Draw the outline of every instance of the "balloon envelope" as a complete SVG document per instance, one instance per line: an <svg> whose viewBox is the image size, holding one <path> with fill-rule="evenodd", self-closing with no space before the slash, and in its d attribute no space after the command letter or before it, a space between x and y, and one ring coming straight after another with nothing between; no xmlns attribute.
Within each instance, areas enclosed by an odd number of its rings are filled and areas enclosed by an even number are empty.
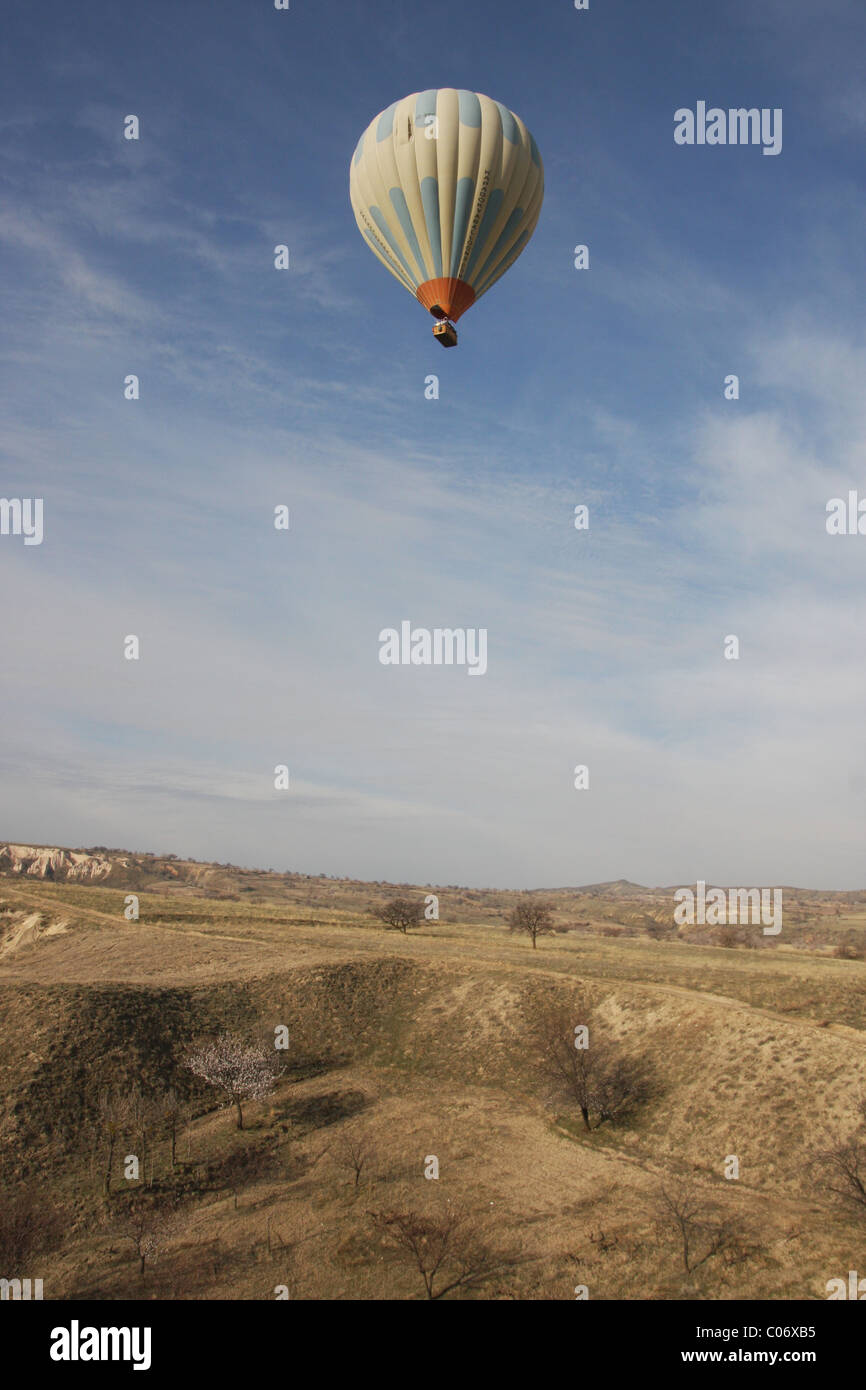
<svg viewBox="0 0 866 1390"><path fill-rule="evenodd" d="M380 262L437 318L455 321L514 263L536 228L543 198L543 166L535 141L520 118L500 103L471 91L442 88L413 94L391 105L372 121L360 139L350 165L350 200L360 231Z"/></svg>

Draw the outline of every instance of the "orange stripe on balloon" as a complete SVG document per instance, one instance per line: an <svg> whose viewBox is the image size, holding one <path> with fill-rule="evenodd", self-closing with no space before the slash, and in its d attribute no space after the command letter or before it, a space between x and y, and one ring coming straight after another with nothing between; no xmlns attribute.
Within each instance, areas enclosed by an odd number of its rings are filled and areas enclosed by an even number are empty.
<svg viewBox="0 0 866 1390"><path fill-rule="evenodd" d="M416 296L420 303L438 318L446 317L454 323L475 301L475 291L467 282L455 277L442 277L429 280L421 284L416 291Z"/></svg>

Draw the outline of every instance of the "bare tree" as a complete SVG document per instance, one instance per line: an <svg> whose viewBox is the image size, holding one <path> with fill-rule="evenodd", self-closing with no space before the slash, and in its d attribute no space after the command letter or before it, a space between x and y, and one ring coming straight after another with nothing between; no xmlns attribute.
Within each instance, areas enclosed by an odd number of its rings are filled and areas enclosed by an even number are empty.
<svg viewBox="0 0 866 1390"><path fill-rule="evenodd" d="M243 1128L242 1100L261 1099L271 1091L280 1069L275 1057L261 1049L249 1045L234 1034L224 1032L215 1039L195 1047L187 1056L184 1063L194 1074L223 1092L235 1106L238 1130Z"/></svg>
<svg viewBox="0 0 866 1390"><path fill-rule="evenodd" d="M161 1118L159 1099L146 1093L138 1083L133 1083L128 1093L129 1117L129 1131L138 1151L136 1155L139 1159L142 1182L147 1180L147 1160L151 1156L151 1171L148 1186L153 1186L153 1160L150 1149L150 1142L154 1132L159 1126Z"/></svg>
<svg viewBox="0 0 866 1390"><path fill-rule="evenodd" d="M343 1134L331 1149L331 1156L338 1165L350 1171L354 1176L353 1187L358 1188L363 1170L369 1163L372 1156L368 1135L363 1134Z"/></svg>
<svg viewBox="0 0 866 1390"><path fill-rule="evenodd" d="M851 1136L818 1153L814 1161L813 1169L821 1186L846 1207L866 1218L866 1098L858 1104L859 1126Z"/></svg>
<svg viewBox="0 0 866 1390"><path fill-rule="evenodd" d="M509 931L526 934L531 938L533 949L537 949L536 942L539 935L552 934L554 930L551 906L530 896L521 899L514 907L508 918Z"/></svg>
<svg viewBox="0 0 866 1390"><path fill-rule="evenodd" d="M406 935L409 929L420 926L424 919L424 904L407 898L395 898L386 902L372 907L370 912L390 930L397 930Z"/></svg>
<svg viewBox="0 0 866 1390"><path fill-rule="evenodd" d="M414 1211L368 1212L376 1227L404 1261L414 1267L421 1277L427 1299L435 1301L458 1289L472 1289L488 1283L503 1271L519 1262L516 1252L497 1252L489 1247L483 1234L460 1209L454 1208L439 1216L428 1216Z"/></svg>
<svg viewBox="0 0 866 1390"><path fill-rule="evenodd" d="M826 1152L824 1156L824 1184L827 1189L848 1206L853 1206L862 1216L866 1217L866 1143L861 1139L854 1138Z"/></svg>
<svg viewBox="0 0 866 1390"><path fill-rule="evenodd" d="M570 1005L547 1003L539 1004L530 1022L530 1041L537 1067L550 1086L553 1099L564 1097L579 1108L585 1129L589 1131L622 1115L649 1096L652 1088L646 1063L628 1058L601 1034L591 1006L585 998L579 997Z"/></svg>
<svg viewBox="0 0 866 1390"><path fill-rule="evenodd" d="M157 1098L157 1104L163 1128L169 1140L170 1146L170 1160L172 1171L176 1166L176 1152L178 1132L188 1117L188 1108L181 1100L173 1087L169 1087Z"/></svg>
<svg viewBox="0 0 866 1390"><path fill-rule="evenodd" d="M129 1091L124 1091L117 1086L101 1089L97 1099L98 1117L97 1141L103 1146L102 1181L103 1197L108 1200L111 1194L111 1186L114 1157L117 1145L122 1136L130 1131L133 1120L133 1103Z"/></svg>
<svg viewBox="0 0 866 1390"><path fill-rule="evenodd" d="M151 1197L137 1192L128 1206L116 1219L116 1228L122 1238L132 1243L139 1262L139 1275L143 1278L148 1260L155 1261L178 1226L180 1218L177 1209L172 1205L154 1202Z"/></svg>
<svg viewBox="0 0 866 1390"><path fill-rule="evenodd" d="M655 1205L655 1222L661 1233L673 1234L678 1242L680 1257L687 1280L691 1281L695 1272L711 1260L721 1258L728 1264L740 1263L749 1253L741 1223L732 1216L723 1214L716 1202L702 1191L692 1179L686 1178L663 1184L659 1190Z"/></svg>

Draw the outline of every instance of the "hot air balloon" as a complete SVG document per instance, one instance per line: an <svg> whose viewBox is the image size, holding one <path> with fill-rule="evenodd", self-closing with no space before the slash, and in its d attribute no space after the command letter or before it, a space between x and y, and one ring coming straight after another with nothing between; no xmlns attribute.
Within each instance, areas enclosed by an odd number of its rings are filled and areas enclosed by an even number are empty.
<svg viewBox="0 0 866 1390"><path fill-rule="evenodd" d="M457 345L456 320L505 273L524 249L537 224L543 198L543 166L535 141L520 118L500 103L475 92L446 88L414 93L389 106L372 121L359 140L350 167L350 200L361 233L380 262L434 317L433 333L444 346Z"/></svg>

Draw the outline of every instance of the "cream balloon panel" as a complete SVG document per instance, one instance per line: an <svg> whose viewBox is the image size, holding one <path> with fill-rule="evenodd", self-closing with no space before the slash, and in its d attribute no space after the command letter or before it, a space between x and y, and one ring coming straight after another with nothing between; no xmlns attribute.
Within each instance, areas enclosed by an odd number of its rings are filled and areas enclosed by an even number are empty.
<svg viewBox="0 0 866 1390"><path fill-rule="evenodd" d="M522 121L500 103L482 95L454 89L440 89L409 95L378 115L361 137L350 167L350 195L358 226L382 264L412 293L425 281L455 276L473 287L477 299L507 270L525 246L537 223L543 198L543 168L535 142Z"/></svg>

